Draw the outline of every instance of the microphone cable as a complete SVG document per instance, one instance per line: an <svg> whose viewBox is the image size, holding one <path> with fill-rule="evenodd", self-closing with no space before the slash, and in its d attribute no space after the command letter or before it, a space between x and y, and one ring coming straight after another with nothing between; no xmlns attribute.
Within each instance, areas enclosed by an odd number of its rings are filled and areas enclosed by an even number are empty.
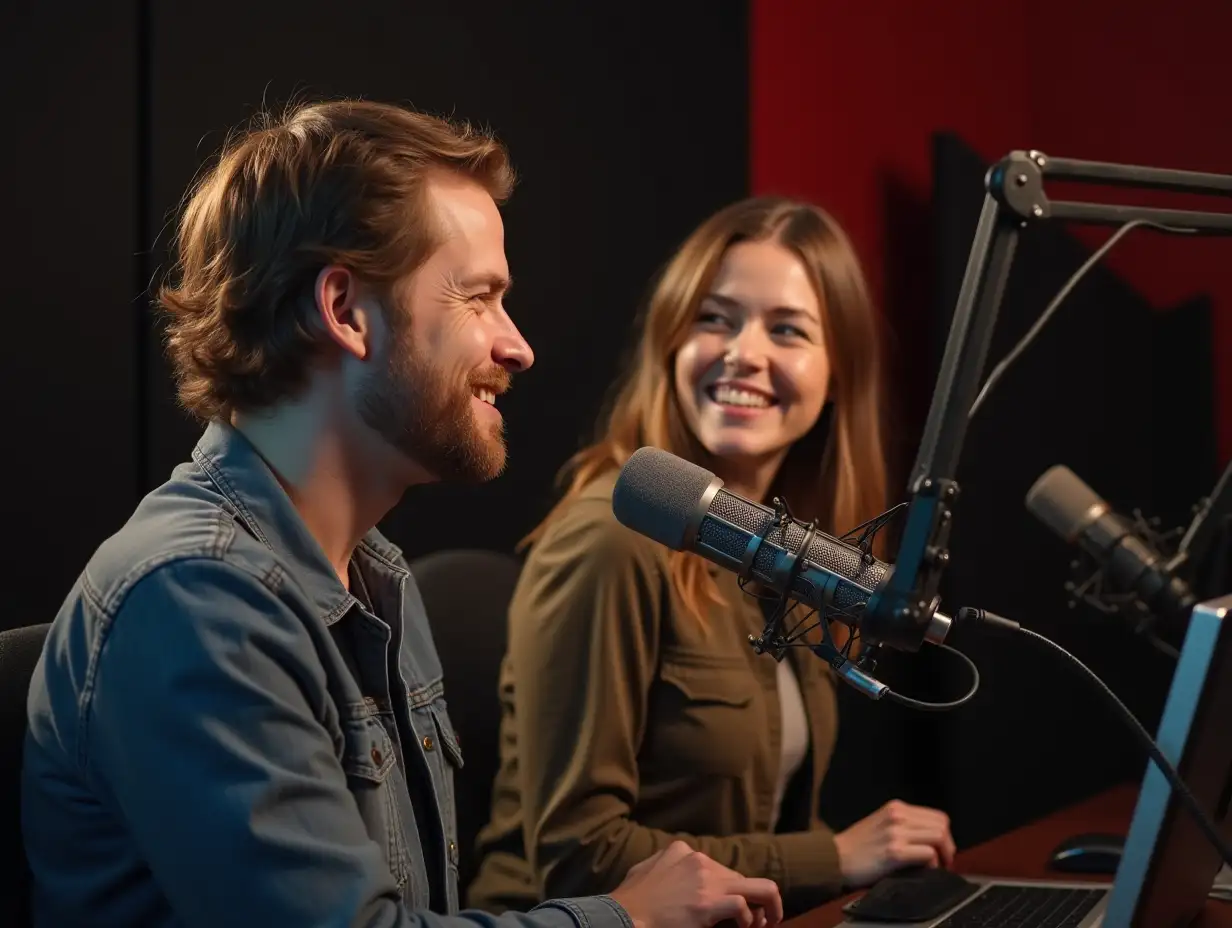
<svg viewBox="0 0 1232 928"><path fill-rule="evenodd" d="M1062 303L1084 276L1125 236L1136 227L1147 227L1170 234L1197 235L1197 230L1190 228L1170 226L1146 220L1131 220L1120 227L1115 233L1095 251L1079 269L1071 275L1029 330L1007 355L994 367L969 410L968 419L973 418L993 388L1013 363L1027 348L1057 311Z"/></svg>
<svg viewBox="0 0 1232 928"><path fill-rule="evenodd" d="M1102 697L1128 725L1135 737L1176 793L1207 839L1219 852L1225 863L1232 866L1232 847L1220 834L1217 828L1144 726L1104 681L1078 658L1060 645L1046 637L1022 626L1018 623L982 609L971 607L963 607L958 610L956 621L964 623L978 623L1017 632L1045 645L1065 658L1070 665L1079 669L1089 681L1093 681Z"/></svg>
<svg viewBox="0 0 1232 928"><path fill-rule="evenodd" d="M953 710L969 702L976 694L980 685L980 676L977 666L971 658L961 651L944 643L936 644L929 642L933 646L956 655L967 665L972 677L971 688L962 696L950 702L927 702L907 697L887 687L884 695L899 705L916 710L938 712Z"/></svg>
<svg viewBox="0 0 1232 928"><path fill-rule="evenodd" d="M741 590L756 599L776 601L773 614L769 617L763 636L749 635L749 641L757 653L780 652L789 647L802 647L811 651L837 671L845 681L878 700L885 698L905 707L920 711L943 712L959 708L969 702L977 693L981 682L978 667L970 657L956 648L940 642L926 642L936 648L956 655L969 669L972 680L969 690L957 699L943 702L923 701L898 693L885 683L871 676L875 671L877 658L881 645L871 644L858 659L850 656L850 648L858 637L858 625L852 628L853 636L844 647L837 647L827 626L830 619L812 608L786 634L781 631L782 625L796 608L795 604L787 608L785 595L760 596L746 589L741 581ZM818 626L822 629L823 641L808 642L807 633ZM800 630L815 615L816 623ZM856 676L855 681L844 672L844 668ZM878 685L879 690L870 688L866 683Z"/></svg>

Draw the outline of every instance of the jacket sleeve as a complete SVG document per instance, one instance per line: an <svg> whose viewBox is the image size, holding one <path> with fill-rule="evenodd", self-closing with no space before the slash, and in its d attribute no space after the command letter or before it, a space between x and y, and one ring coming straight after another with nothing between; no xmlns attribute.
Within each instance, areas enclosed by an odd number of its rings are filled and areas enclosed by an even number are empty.
<svg viewBox="0 0 1232 928"><path fill-rule="evenodd" d="M798 889L815 897L836 894L842 886L833 835L823 826L799 834L682 835L647 827L633 818L639 790L638 754L647 728L648 699L656 674L660 636L670 604L665 565L653 545L616 523L602 499L581 498L563 511L532 550L509 610L509 649L516 695L515 718L525 846L541 897L611 891L634 865L678 838L743 875L775 879L786 897Z"/></svg>
<svg viewBox="0 0 1232 928"><path fill-rule="evenodd" d="M381 848L370 839L353 800L331 736L319 720L307 693L326 691L303 624L286 601L251 574L213 559L168 563L137 583L112 621L82 713L81 762L100 796L121 816L180 923L191 928L278 926L365 926L369 928L632 928L630 918L607 897L550 902L529 914L494 917L476 911L448 917L404 908Z"/></svg>

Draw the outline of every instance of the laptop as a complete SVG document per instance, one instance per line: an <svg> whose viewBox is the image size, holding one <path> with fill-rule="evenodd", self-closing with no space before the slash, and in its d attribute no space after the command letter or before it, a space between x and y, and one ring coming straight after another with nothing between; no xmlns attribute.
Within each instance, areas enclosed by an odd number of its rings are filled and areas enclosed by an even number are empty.
<svg viewBox="0 0 1232 928"><path fill-rule="evenodd" d="M980 888L958 905L929 920L899 924L904 928L1104 928L1154 928L1189 924L1205 906L1223 862L1183 806L1175 799L1165 777L1152 762L1148 764L1115 878L1112 883L1010 879L964 875ZM1232 602L1232 594L1199 604L1193 609L1156 738L1158 745L1225 838L1232 840L1232 736ZM883 928L884 922L846 920L838 928Z"/></svg>

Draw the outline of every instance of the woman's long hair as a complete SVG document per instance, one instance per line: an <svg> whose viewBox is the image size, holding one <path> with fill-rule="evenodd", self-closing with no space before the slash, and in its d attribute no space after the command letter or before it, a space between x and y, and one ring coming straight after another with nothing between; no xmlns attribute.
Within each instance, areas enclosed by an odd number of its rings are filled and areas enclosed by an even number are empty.
<svg viewBox="0 0 1232 928"><path fill-rule="evenodd" d="M820 530L838 535L883 512L886 499L886 466L883 442L880 332L861 267L846 234L828 214L816 206L777 197L754 197L734 203L709 218L690 235L664 269L646 307L633 362L600 425L596 440L572 456L560 473L566 488L562 499L522 543L534 543L567 503L601 474L620 468L633 452L644 445L656 446L717 472L716 461L686 425L674 387L673 368L676 353L688 338L701 301L707 294L728 247L743 241L774 241L800 258L821 301L824 339L832 371L827 404L812 430L791 447L776 477L771 493L787 499L795 518L817 519ZM707 603L723 601L700 556L672 551L669 562L672 582L686 608L699 619L705 616Z"/></svg>

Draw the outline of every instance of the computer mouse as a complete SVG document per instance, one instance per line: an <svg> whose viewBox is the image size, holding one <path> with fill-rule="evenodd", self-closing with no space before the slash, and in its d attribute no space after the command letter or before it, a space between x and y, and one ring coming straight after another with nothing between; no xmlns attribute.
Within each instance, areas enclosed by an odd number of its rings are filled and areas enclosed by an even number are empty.
<svg viewBox="0 0 1232 928"><path fill-rule="evenodd" d="M1114 875L1120 862L1124 843L1124 836L1098 833L1087 833L1072 836L1061 842L1053 852L1049 861L1050 868L1063 872Z"/></svg>

